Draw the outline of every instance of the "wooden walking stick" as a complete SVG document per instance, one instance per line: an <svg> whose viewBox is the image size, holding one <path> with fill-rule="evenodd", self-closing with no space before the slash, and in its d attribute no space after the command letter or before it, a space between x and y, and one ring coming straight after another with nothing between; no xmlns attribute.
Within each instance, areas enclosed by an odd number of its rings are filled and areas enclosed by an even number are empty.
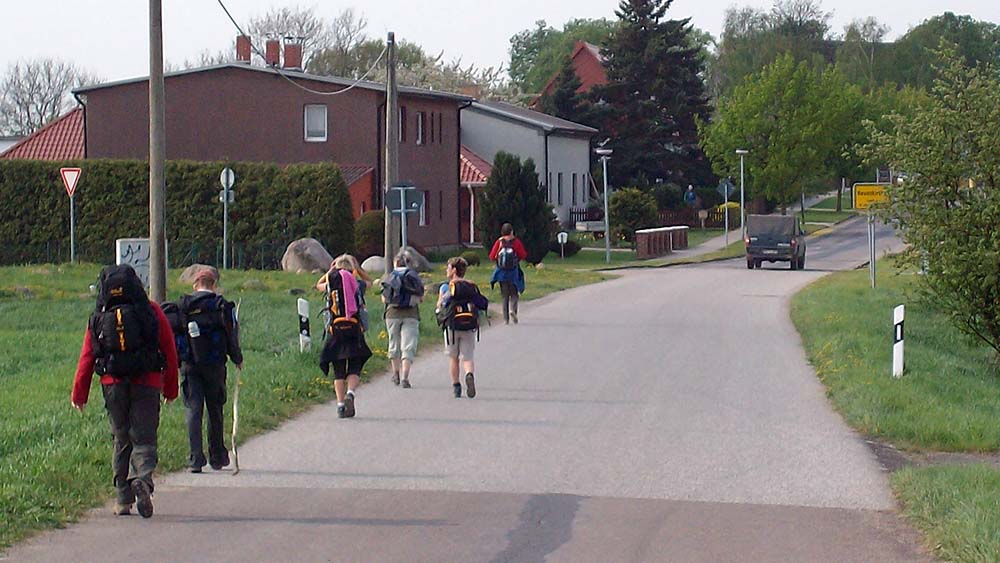
<svg viewBox="0 0 1000 563"><path fill-rule="evenodd" d="M231 447L233 455L234 470L233 473L234 476L239 473L239 465L237 443L237 436L239 416L239 391L241 383L241 379L242 369L238 368L234 387L233 400L233 419L231 439ZM238 327L239 311L241 303L241 298L236 306L235 311L236 323Z"/></svg>

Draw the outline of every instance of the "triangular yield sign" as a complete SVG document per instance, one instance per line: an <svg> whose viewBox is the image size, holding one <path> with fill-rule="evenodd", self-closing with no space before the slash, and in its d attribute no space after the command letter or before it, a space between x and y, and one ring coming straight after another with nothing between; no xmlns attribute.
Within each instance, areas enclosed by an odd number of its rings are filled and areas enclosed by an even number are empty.
<svg viewBox="0 0 1000 563"><path fill-rule="evenodd" d="M81 168L61 168L60 171L65 187L69 197L73 197L76 187L82 172Z"/></svg>

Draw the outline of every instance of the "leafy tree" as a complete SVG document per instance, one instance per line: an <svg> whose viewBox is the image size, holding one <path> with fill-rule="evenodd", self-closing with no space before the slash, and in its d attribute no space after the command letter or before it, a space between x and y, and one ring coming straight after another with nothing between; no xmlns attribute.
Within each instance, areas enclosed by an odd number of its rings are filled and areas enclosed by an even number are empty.
<svg viewBox="0 0 1000 563"><path fill-rule="evenodd" d="M720 101L716 121L703 127L703 145L719 175L737 175L739 170L739 156L734 152L738 149L750 149L745 161L750 197L761 195L781 205L783 210L800 196L812 182L823 175L832 161L851 137L850 133L833 131L850 124L843 121L855 108L849 99L837 105L826 88L846 88L832 69L826 73L817 72L804 62L796 63L791 54L786 54L758 74L749 78L729 96Z"/></svg>
<svg viewBox="0 0 1000 563"><path fill-rule="evenodd" d="M672 0L622 0L616 13L621 20L602 51L605 57L609 84L595 88L591 93L602 131L611 135L610 147L614 149L614 163L609 169L610 180L617 185L647 185L658 179L683 185L713 182L710 166L699 148L696 120L708 120L710 111L702 77L703 68L698 49L692 45L690 20L664 20L664 15Z"/></svg>
<svg viewBox="0 0 1000 563"><path fill-rule="evenodd" d="M540 263L548 251L553 214L551 206L547 203L545 189L539 187L538 177L533 160L529 159L522 163L519 157L503 152L498 152L495 157L492 172L479 201L479 211L477 215L477 226L481 234L481 240L491 240L497 236L503 223L511 223L528 252L528 261L535 264Z"/></svg>
<svg viewBox="0 0 1000 563"><path fill-rule="evenodd" d="M72 63L50 58L45 58L19 62L9 65L6 72L0 78L0 133L7 135L26 136L55 119L73 107L75 103L70 93L72 89L84 85L99 82L100 79L77 67Z"/></svg>
<svg viewBox="0 0 1000 563"><path fill-rule="evenodd" d="M884 79L886 62L890 46L882 42L890 29L887 25L879 23L873 16L863 19L855 19L845 27L843 41L837 52L836 63L838 68L850 82L861 86L868 92Z"/></svg>
<svg viewBox="0 0 1000 563"><path fill-rule="evenodd" d="M580 40L599 45L604 43L616 24L608 19L573 19L566 23L561 31L550 26L543 20L536 21L535 28L517 33L510 40L510 60L508 73L514 86L522 92L532 94L541 92L550 79L557 74L564 65L564 59L571 54L576 42Z"/></svg>
<svg viewBox="0 0 1000 563"><path fill-rule="evenodd" d="M966 15L957 16L949 11L929 19L910 30L893 45L892 63L887 66L886 79L901 85L909 85L921 88L928 88L933 84L936 52L943 41L956 46L956 52L970 66L989 65L996 66L1000 61L1000 26L990 22L978 21Z"/></svg>
<svg viewBox="0 0 1000 563"><path fill-rule="evenodd" d="M626 188L615 191L609 198L609 210L611 227L615 235L630 242L634 241L634 234L636 230L654 227L658 217L656 199L651 195L635 188Z"/></svg>
<svg viewBox="0 0 1000 563"><path fill-rule="evenodd" d="M830 14L823 11L816 0L778 0L770 11L756 9L751 7L731 8L726 11L724 25L718 48L718 54L712 63L709 81L713 95L717 98L729 93L747 77L760 72L765 67L787 53L796 61L807 61L818 69L832 60L828 39Z"/></svg>
<svg viewBox="0 0 1000 563"><path fill-rule="evenodd" d="M907 247L902 256L905 264L924 268L926 275L919 277L922 294L962 330L990 346L1000 354L1000 232L1000 155L997 151L995 125L1000 119L1000 85L995 68L989 65L970 66L963 54L952 48L944 51L936 70L937 76L928 99L909 116L898 114L891 116L888 128L879 128L872 123L872 141L868 148L871 159L905 172L905 180L889 188L889 204L884 210L885 216L897 223Z"/></svg>

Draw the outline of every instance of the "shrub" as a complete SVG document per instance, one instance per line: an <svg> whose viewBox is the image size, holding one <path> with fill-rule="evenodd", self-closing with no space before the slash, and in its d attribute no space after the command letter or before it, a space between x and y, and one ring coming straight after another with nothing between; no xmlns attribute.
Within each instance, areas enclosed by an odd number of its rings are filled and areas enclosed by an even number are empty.
<svg viewBox="0 0 1000 563"><path fill-rule="evenodd" d="M469 266L479 266L481 262L480 256L476 251L470 250L465 250L460 256L465 259Z"/></svg>
<svg viewBox="0 0 1000 563"><path fill-rule="evenodd" d="M632 241L636 230L655 226L658 216L655 199L651 195L647 194L636 188L626 188L617 191L610 196L609 209L612 229L616 235L624 240Z"/></svg>
<svg viewBox="0 0 1000 563"><path fill-rule="evenodd" d="M355 238L356 254L361 261L371 256L376 255L380 256L384 254L384 214L383 210L373 210L365 213L359 218L355 226Z"/></svg>
<svg viewBox="0 0 1000 563"><path fill-rule="evenodd" d="M662 210L675 209L683 207L683 191L679 185L669 184L655 184L649 191L656 201L658 210Z"/></svg>
<svg viewBox="0 0 1000 563"><path fill-rule="evenodd" d="M564 257L571 257L577 254L581 249L581 245L574 240L569 240L560 248L561 244L554 240L550 242L549 251L559 256L562 250Z"/></svg>

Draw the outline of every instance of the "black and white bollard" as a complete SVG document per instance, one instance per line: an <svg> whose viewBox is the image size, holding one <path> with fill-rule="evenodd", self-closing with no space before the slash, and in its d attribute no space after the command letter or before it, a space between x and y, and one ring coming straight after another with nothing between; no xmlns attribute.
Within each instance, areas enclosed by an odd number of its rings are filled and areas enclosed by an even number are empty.
<svg viewBox="0 0 1000 563"><path fill-rule="evenodd" d="M894 330L893 353L893 377L899 378L903 375L904 367L904 305L900 305L894 308Z"/></svg>
<svg viewBox="0 0 1000 563"><path fill-rule="evenodd" d="M300 298L297 301L297 310L299 317L299 334L300 352L305 352L311 349L311 340L309 322L309 303L306 299Z"/></svg>

